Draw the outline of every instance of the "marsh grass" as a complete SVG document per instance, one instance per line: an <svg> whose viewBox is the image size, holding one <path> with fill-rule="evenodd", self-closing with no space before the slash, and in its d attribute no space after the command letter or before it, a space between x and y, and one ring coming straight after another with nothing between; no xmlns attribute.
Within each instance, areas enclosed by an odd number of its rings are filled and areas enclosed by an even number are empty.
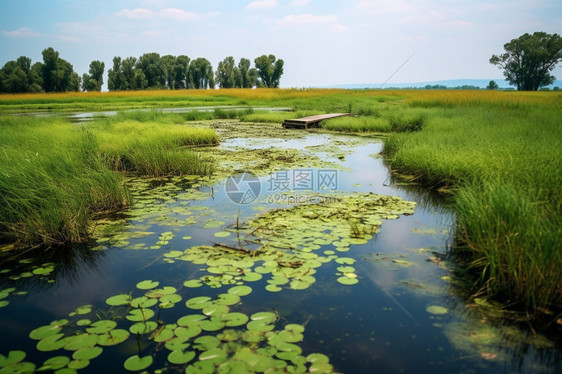
<svg viewBox="0 0 562 374"><path fill-rule="evenodd" d="M392 127L387 119L363 116L361 117L341 117L328 120L322 123L323 127L327 130L333 131L354 132L381 132L385 133L391 131Z"/></svg>
<svg viewBox="0 0 562 374"><path fill-rule="evenodd" d="M431 112L426 113L424 131L407 134L393 134L386 140L384 151L393 170L416 176L418 180L432 187L445 187L454 191L459 238L470 248L471 266L477 276L476 287L483 287L489 294L535 311L539 308L550 308L562 310L562 256L559 250L562 246L562 194L560 190L562 183L562 136L560 118L560 105L552 105L552 97L548 97L542 102L533 97L526 103L518 95L512 105L504 98L498 102L488 102L482 105L473 101L468 105L450 106L454 97L447 99L440 107L432 101ZM420 108L419 102L414 102L413 109Z"/></svg>
<svg viewBox="0 0 562 374"><path fill-rule="evenodd" d="M120 209L126 206L130 199L122 177L109 169L97 155L97 143L92 134L60 119L25 119L1 118L0 123L0 171L0 240L5 241L18 241L25 244L59 244L68 242L81 241L87 237L87 225L90 218L96 213Z"/></svg>
<svg viewBox="0 0 562 374"><path fill-rule="evenodd" d="M95 215L124 209L130 202L123 175L115 171L129 171L151 176L194 174L207 175L213 171L213 163L192 150L192 146L218 144L218 139L213 130L195 129L179 123L183 121L181 116L144 112L123 114L110 118L99 119L84 125L71 124L66 119L54 117L0 117L0 241L7 242L17 241L26 245L56 245L82 241L88 239L88 224Z"/></svg>
<svg viewBox="0 0 562 374"><path fill-rule="evenodd" d="M199 175L207 175L212 173L213 167L212 161L204 158L186 146L211 145L218 144L218 138L213 130L196 128L190 128L186 125L179 125L174 123L158 122L142 122L134 120L110 121L94 123L89 126L99 143L99 151L102 158L107 165L114 170L131 171L145 175L156 176L194 174Z"/></svg>

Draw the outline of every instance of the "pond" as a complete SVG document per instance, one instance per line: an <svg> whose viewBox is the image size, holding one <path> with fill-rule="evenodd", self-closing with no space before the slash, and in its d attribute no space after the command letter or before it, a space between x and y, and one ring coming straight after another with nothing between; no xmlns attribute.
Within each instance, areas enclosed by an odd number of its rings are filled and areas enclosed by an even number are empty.
<svg viewBox="0 0 562 374"><path fill-rule="evenodd" d="M148 179L130 177L129 184L136 203L128 211L94 223L92 244L57 250L31 251L16 258L3 256L0 270L0 373L41 370L89 373L131 371L205 373L297 372L386 373L475 373L517 372L526 373L554 373L562 370L560 345L552 339L501 322L501 311L484 298L465 299L455 282L449 251L453 237L454 217L441 198L393 178L379 154L383 144L379 139L265 128L226 121L199 124L220 129L221 147L200 151L218 159L219 168L213 178L182 178Z"/></svg>

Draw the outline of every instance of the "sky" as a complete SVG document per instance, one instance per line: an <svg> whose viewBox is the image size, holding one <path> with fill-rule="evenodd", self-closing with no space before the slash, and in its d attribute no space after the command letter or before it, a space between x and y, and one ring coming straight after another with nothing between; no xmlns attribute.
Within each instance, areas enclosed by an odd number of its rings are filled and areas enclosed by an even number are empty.
<svg viewBox="0 0 562 374"><path fill-rule="evenodd" d="M51 46L81 74L88 72L90 61L97 60L105 62L105 71L111 68L113 56L136 57L149 52L207 58L215 67L226 57L253 59L264 54L272 54L286 62L280 87L315 87L342 84L371 83L407 83L454 79L502 79L502 71L488 62L491 55L502 53L505 43L527 32L541 31L562 34L562 0L375 0L137 0L0 0L0 66L23 55L32 58L33 62L42 61L41 51ZM558 66L552 74L562 79L562 66Z"/></svg>

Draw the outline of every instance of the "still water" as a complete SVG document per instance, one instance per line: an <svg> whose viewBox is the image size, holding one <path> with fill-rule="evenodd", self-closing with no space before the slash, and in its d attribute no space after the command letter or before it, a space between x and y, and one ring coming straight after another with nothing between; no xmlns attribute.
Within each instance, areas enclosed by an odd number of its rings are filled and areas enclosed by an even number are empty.
<svg viewBox="0 0 562 374"><path fill-rule="evenodd" d="M449 255L455 218L445 204L433 195L394 181L379 155L382 141L314 133L297 139L232 138L221 143L223 151L246 149L295 149L329 163L318 165L290 165L285 169L243 180L234 172L236 188L247 191L259 186L243 204L235 202L227 180L168 179L164 180L131 179L130 184L136 203L129 211L93 225L94 241L82 247L26 253L16 258L5 256L0 259L0 354L7 356L10 351L26 352L23 360L38 369L86 373L139 371L156 372L298 372L303 371L357 373L556 373L562 372L560 346L551 338L531 335L517 327L497 324L491 303L481 299L464 300L454 284ZM290 209L292 201L317 202L319 196L358 196L368 198L370 193L394 196L417 203L413 212L395 212L383 220L379 231L365 238L331 240L333 232L350 228L334 227L332 231L307 233L313 226L297 226L307 239L295 239L294 249L274 248L260 255L261 240L268 235L273 247L282 230L261 228L262 237L252 241L258 229L247 222L268 216L273 209ZM125 331L123 339L115 337L115 345L101 339L116 330ZM136 367L125 362L136 355L151 360ZM183 323L190 314L200 316L207 324ZM125 303L105 301L121 293ZM94 325L99 321L115 321L108 327ZM0 372L17 372L15 363ZM148 294L156 288L162 295ZM277 270L268 268L274 261Z"/></svg>

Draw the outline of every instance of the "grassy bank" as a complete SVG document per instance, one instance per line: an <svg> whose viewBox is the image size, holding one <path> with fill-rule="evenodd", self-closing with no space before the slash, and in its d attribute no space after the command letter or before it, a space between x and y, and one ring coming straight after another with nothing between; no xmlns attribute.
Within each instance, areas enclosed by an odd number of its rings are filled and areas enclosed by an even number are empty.
<svg viewBox="0 0 562 374"><path fill-rule="evenodd" d="M0 242L17 242L27 245L45 244L50 245L84 241L88 236L88 224L91 218L97 214L119 210L127 206L130 201L123 175L115 171L129 171L151 176L191 174L208 174L212 172L212 163L187 150L186 146L204 144L216 144L218 140L215 133L209 130L193 129L175 124L179 119L150 113L117 116L111 119L102 119L86 125L75 125L62 118L18 117L0 117Z"/></svg>
<svg viewBox="0 0 562 374"><path fill-rule="evenodd" d="M562 95L547 96L513 93L495 94L484 97L459 93L452 95L448 93L441 98L428 96L411 99L408 106L414 110L427 109L423 131L405 134L393 134L386 141L384 149L391 167L396 171L413 175L425 184L434 187L446 187L454 191L459 237L470 250L464 254L468 256L472 269L477 276L476 287L507 302L522 305L531 310L542 308L562 309L562 194L560 188L562 184L562 147L561 114Z"/></svg>

